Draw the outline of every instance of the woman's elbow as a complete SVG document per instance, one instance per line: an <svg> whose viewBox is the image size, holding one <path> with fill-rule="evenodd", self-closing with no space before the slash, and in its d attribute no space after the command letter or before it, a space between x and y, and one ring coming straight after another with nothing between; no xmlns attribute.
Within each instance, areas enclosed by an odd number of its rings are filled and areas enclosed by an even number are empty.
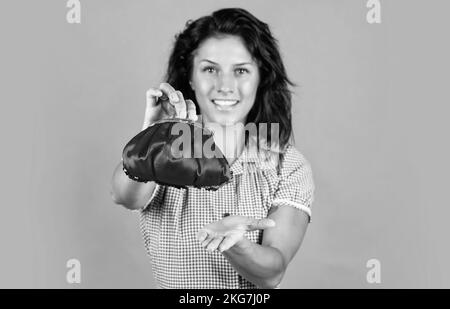
<svg viewBox="0 0 450 309"><path fill-rule="evenodd" d="M288 264L286 261L285 257L283 255L280 250L275 248L279 254L278 257L275 269L273 275L266 279L264 283L264 288L269 289L273 289L278 288L283 278L287 268Z"/></svg>
<svg viewBox="0 0 450 309"><path fill-rule="evenodd" d="M110 192L111 198L114 203L115 204L120 205L127 209L132 210L137 210L143 208L142 205L138 205L135 201L127 201L122 198L113 191L115 190L111 190Z"/></svg>
<svg viewBox="0 0 450 309"><path fill-rule="evenodd" d="M280 266L274 274L274 275L262 281L258 287L264 289L273 289L278 288L284 276L286 268L284 266L280 265Z"/></svg>
<svg viewBox="0 0 450 309"><path fill-rule="evenodd" d="M276 277L264 280L258 287L262 289L274 289L278 288L280 284L283 277L282 273L276 276Z"/></svg>

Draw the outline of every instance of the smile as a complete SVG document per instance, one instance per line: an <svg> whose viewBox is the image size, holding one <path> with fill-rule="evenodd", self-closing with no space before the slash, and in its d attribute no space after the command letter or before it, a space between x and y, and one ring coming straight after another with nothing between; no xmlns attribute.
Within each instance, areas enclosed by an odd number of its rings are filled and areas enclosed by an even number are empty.
<svg viewBox="0 0 450 309"><path fill-rule="evenodd" d="M227 107L236 105L239 101L240 100L214 100L213 98L212 102L216 105L224 107Z"/></svg>

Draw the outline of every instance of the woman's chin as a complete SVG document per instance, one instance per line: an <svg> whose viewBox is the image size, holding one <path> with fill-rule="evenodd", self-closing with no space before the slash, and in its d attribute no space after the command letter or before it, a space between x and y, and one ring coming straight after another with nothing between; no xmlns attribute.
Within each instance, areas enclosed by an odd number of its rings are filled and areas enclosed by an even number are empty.
<svg viewBox="0 0 450 309"><path fill-rule="evenodd" d="M226 126L231 126L241 122L243 121L240 118L233 115L217 115L217 114L212 117L204 117L204 122L209 123L211 123L215 125Z"/></svg>

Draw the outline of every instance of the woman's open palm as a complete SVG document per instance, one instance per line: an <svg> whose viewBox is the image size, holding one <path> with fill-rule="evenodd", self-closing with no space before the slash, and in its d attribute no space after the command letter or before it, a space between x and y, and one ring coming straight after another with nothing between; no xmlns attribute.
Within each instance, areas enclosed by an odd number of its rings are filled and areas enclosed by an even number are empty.
<svg viewBox="0 0 450 309"><path fill-rule="evenodd" d="M257 219L244 216L227 216L220 220L211 223L202 228L197 234L197 238L201 245L203 247L210 251L213 251L217 249L221 252L228 250L243 238L246 232L274 227L276 223L272 220L267 218Z"/></svg>

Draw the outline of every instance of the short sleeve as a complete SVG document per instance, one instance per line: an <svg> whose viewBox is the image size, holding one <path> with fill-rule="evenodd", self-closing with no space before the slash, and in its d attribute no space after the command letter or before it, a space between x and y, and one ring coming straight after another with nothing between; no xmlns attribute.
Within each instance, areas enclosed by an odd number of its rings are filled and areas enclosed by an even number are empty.
<svg viewBox="0 0 450 309"><path fill-rule="evenodd" d="M164 198L165 186L164 185L156 184L155 188L149 200L146 204L144 208L141 210L145 210L150 207L157 207L158 205L162 205Z"/></svg>
<svg viewBox="0 0 450 309"><path fill-rule="evenodd" d="M311 222L311 208L314 198L314 193L315 187L311 168L310 164L302 154L291 145L287 149L282 160L279 176L279 183L272 202L272 205L284 205L291 206L307 213L309 217L309 222Z"/></svg>

